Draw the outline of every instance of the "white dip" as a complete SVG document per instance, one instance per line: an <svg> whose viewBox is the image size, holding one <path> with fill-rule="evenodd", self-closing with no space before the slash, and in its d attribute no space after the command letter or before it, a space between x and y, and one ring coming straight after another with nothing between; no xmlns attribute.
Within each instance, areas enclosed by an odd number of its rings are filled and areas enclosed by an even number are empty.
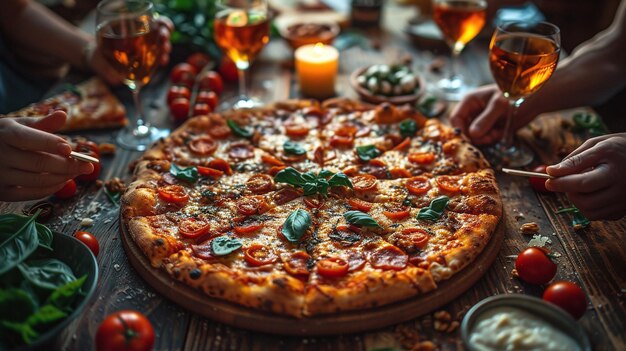
<svg viewBox="0 0 626 351"><path fill-rule="evenodd" d="M469 342L475 350L486 351L496 350L501 351L526 350L549 351L581 351L574 339L557 329L548 322L520 309L508 307L501 307L489 310L481 314L470 334Z"/></svg>

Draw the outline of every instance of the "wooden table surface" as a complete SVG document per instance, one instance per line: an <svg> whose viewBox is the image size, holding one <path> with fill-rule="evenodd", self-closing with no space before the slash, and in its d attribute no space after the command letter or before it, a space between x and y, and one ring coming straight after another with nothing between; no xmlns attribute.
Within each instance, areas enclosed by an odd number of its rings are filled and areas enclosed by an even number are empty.
<svg viewBox="0 0 626 351"><path fill-rule="evenodd" d="M99 323L110 313L123 309L136 309L149 317L156 331L155 350L341 350L410 349L424 341L431 341L441 350L463 349L458 329L451 332L435 332L432 314L383 329L358 334L311 338L293 337L252 332L217 323L188 311L165 299L144 282L129 264L119 236L118 207L110 203L102 191L93 185L79 187L78 195L67 201L54 200L56 217L50 224L52 229L71 234L80 229L80 220L86 217L94 219L94 225L87 229L98 237L101 247L98 259L100 276L96 292L89 305L58 340L58 349L89 350L94 348L93 339ZM504 201L505 242L495 262L482 279L458 299L443 307L458 322L471 306L484 298L498 294L517 293L540 296L544 288L526 284L511 275L516 255L526 246L531 238L520 233L520 224L538 222L541 235L549 239L548 247L559 255L556 280L568 280L581 284L589 299L588 310L580 321L596 350L626 350L626 272L625 221L609 222L594 222L585 230L573 231L570 215L554 215L556 209L570 205L563 195L534 193L525 179L498 173L497 177ZM355 97L347 77L355 69L366 64L390 62L409 52L416 66L425 73L436 54L414 47L400 30L414 9L399 9L389 5L386 18L386 30L368 34L368 38L379 38L383 50L354 48L341 52L340 73L337 89L339 95ZM280 39L274 39L266 48L251 72L252 92L268 102L298 96L290 61L291 53ZM168 87L167 72L161 72L145 90L144 99L147 113L161 126L171 127L164 96ZM482 40L470 44L462 55L462 72L477 84L491 81L486 62L487 44ZM119 149L114 157L104 160L101 179L109 179L116 176L129 180L128 164L142 154ZM115 131L81 133L99 142L113 142ZM19 212L33 202L18 203L0 203L0 213ZM128 108L129 117L133 115L130 95L124 88L114 91ZM88 205L97 204L97 211L88 214ZM235 91L237 85L229 85L225 96ZM438 77L428 74L431 83Z"/></svg>

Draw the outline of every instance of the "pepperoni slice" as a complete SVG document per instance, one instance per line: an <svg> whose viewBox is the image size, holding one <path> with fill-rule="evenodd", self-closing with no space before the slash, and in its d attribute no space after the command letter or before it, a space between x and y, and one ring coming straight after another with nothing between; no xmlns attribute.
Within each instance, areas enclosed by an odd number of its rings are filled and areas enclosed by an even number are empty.
<svg viewBox="0 0 626 351"><path fill-rule="evenodd" d="M205 156L213 154L217 148L217 144L214 139L208 136L202 135L204 136L198 136L194 138L188 143L188 147L190 151L198 155Z"/></svg>
<svg viewBox="0 0 626 351"><path fill-rule="evenodd" d="M253 245L244 250L244 258L249 265L257 267L273 263L277 261L278 259L277 255L269 248L263 245L257 244L253 244Z"/></svg>
<svg viewBox="0 0 626 351"><path fill-rule="evenodd" d="M348 198L348 203L353 209L364 212L369 212L371 209L373 205L372 203L358 199L359 198L350 198L349 200Z"/></svg>
<svg viewBox="0 0 626 351"><path fill-rule="evenodd" d="M201 175L206 176L213 178L217 178L221 177L224 173L224 171L213 168L200 166L197 166L198 173Z"/></svg>
<svg viewBox="0 0 626 351"><path fill-rule="evenodd" d="M251 215L258 214L261 206L262 199L255 197L244 197L237 202L236 206L238 213L247 216Z"/></svg>
<svg viewBox="0 0 626 351"><path fill-rule="evenodd" d="M351 181L353 185L354 190L359 191L370 191L375 189L377 185L377 179L375 176L368 174L358 175L351 178Z"/></svg>
<svg viewBox="0 0 626 351"><path fill-rule="evenodd" d="M207 234L210 228L210 224L202 220L198 220L191 218L181 221L178 226L179 234L183 237L189 239L194 239Z"/></svg>
<svg viewBox="0 0 626 351"><path fill-rule="evenodd" d="M409 162L420 165L425 165L430 164L434 161L436 157L434 153L430 152L418 152L414 153L411 153L407 156L409 161Z"/></svg>
<svg viewBox="0 0 626 351"><path fill-rule="evenodd" d="M252 233L257 231L263 228L264 226L263 224L259 223L255 223L251 224L246 224L238 225L234 226L233 230L238 234L240 235L244 235Z"/></svg>
<svg viewBox="0 0 626 351"><path fill-rule="evenodd" d="M459 185L460 177L458 176L448 176L444 175L436 178L437 185L438 185L440 189L446 192L451 193L458 193L460 190L460 183Z"/></svg>
<svg viewBox="0 0 626 351"><path fill-rule="evenodd" d="M307 196L309 197L304 197L304 199L303 200L306 206L312 209L318 209L322 207L324 203L322 199L318 196L319 197L315 197Z"/></svg>
<svg viewBox="0 0 626 351"><path fill-rule="evenodd" d="M427 177L421 176L417 176L411 178L407 180L406 185L407 188L411 194L418 195L424 194L430 190L431 186Z"/></svg>
<svg viewBox="0 0 626 351"><path fill-rule="evenodd" d="M273 190L274 186L274 182L272 177L266 174L259 173L252 176L247 180L246 185L251 192L255 194L263 194Z"/></svg>
<svg viewBox="0 0 626 351"><path fill-rule="evenodd" d="M345 276L348 272L349 268L349 264L341 258L337 257L333 257L331 258L326 258L321 260L316 263L317 268L317 272L322 276L329 278L336 278Z"/></svg>
<svg viewBox="0 0 626 351"><path fill-rule="evenodd" d="M404 178L408 178L412 176L412 174L407 170L403 168L399 168L398 167L394 168L391 168L389 171L390 174L393 179Z"/></svg>
<svg viewBox="0 0 626 351"><path fill-rule="evenodd" d="M295 199L301 196L301 193L290 187L286 187L279 190L273 195L273 199L276 204L278 205L282 205Z"/></svg>
<svg viewBox="0 0 626 351"><path fill-rule="evenodd" d="M226 161L220 158L215 158L209 162L208 166L211 168L217 169L222 171L227 175L232 175L233 173L229 163Z"/></svg>
<svg viewBox="0 0 626 351"><path fill-rule="evenodd" d="M353 250L349 250L344 255L345 260L348 262L348 267L349 265L348 271L350 272L362 269L364 266L366 262L364 255L358 252Z"/></svg>
<svg viewBox="0 0 626 351"><path fill-rule="evenodd" d="M411 144L411 139L407 137L401 142L395 146L394 146L392 150L400 151L403 150L407 149Z"/></svg>
<svg viewBox="0 0 626 351"><path fill-rule="evenodd" d="M362 172L372 175L379 179L389 179L390 175L388 171L386 163L382 160L374 159L375 160L370 160L367 164L362 167Z"/></svg>
<svg viewBox="0 0 626 351"><path fill-rule="evenodd" d="M385 245L387 246L380 247L371 252L369 256L369 261L371 265L375 268L386 270L400 270L404 269L407 265L408 261L408 255L403 252L402 250L395 246L391 245Z"/></svg>
<svg viewBox="0 0 626 351"><path fill-rule="evenodd" d="M187 202L189 198L186 192L185 188L179 185L167 185L169 186L159 187L158 192L160 198L165 201L171 203L183 204Z"/></svg>
<svg viewBox="0 0 626 351"><path fill-rule="evenodd" d="M314 162L323 167L324 164L325 152L324 148L321 146L319 146L315 149L314 154Z"/></svg>
<svg viewBox="0 0 626 351"><path fill-rule="evenodd" d="M310 130L309 126L303 123L301 124L293 124L285 125L285 134L291 137L300 138L307 136Z"/></svg>
<svg viewBox="0 0 626 351"><path fill-rule="evenodd" d="M334 135L330 138L330 142L331 146L339 148L347 148L352 147L352 146L354 142L354 136L346 136Z"/></svg>
<svg viewBox="0 0 626 351"><path fill-rule="evenodd" d="M213 125L209 128L208 133L208 134L217 139L224 139L230 136L231 134L231 129L225 124L220 124L218 125Z"/></svg>
<svg viewBox="0 0 626 351"><path fill-rule="evenodd" d="M310 273L307 267L307 263L310 258L310 255L303 251L296 251L283 258L284 267L287 272L292 275L301 278L307 278Z"/></svg>
<svg viewBox="0 0 626 351"><path fill-rule="evenodd" d="M230 158L241 160L248 159L254 157L254 148L252 145L245 143L235 143L230 146L228 153Z"/></svg>
<svg viewBox="0 0 626 351"><path fill-rule="evenodd" d="M401 206L396 205L392 205L390 206L386 206L387 208L381 212L386 216L386 217L392 220L401 220L406 218L410 216L410 212L409 209Z"/></svg>
<svg viewBox="0 0 626 351"><path fill-rule="evenodd" d="M419 249L423 249L428 243L430 237L429 233L425 230L420 228L410 227L402 230L402 234L410 237L413 244Z"/></svg>
<svg viewBox="0 0 626 351"><path fill-rule="evenodd" d="M335 131L334 135L338 136L349 137L354 137L359 129L355 126L351 125L342 125Z"/></svg>
<svg viewBox="0 0 626 351"><path fill-rule="evenodd" d="M285 166L284 162L273 156L272 155L264 154L261 158L263 162L271 166Z"/></svg>

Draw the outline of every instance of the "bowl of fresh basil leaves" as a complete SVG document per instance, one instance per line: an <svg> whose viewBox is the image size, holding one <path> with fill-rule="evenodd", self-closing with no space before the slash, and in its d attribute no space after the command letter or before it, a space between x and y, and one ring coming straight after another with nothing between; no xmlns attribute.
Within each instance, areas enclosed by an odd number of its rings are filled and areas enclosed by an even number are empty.
<svg viewBox="0 0 626 351"><path fill-rule="evenodd" d="M48 227L35 221L38 213L32 216L25 216L14 214L0 214L0 349L31 350L51 347L55 340L73 319L77 317L88 303L95 289L98 276L97 260L87 246L70 235L51 231Z"/></svg>

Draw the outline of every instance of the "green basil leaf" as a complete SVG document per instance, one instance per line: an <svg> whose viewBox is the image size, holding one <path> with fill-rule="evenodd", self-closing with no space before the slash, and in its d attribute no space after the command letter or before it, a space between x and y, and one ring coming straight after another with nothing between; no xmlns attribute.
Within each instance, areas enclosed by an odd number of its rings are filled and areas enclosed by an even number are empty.
<svg viewBox="0 0 626 351"><path fill-rule="evenodd" d="M170 169L170 173L179 179L192 183L197 181L199 177L198 171L195 166L188 167L183 169L177 166L176 164L172 163Z"/></svg>
<svg viewBox="0 0 626 351"><path fill-rule="evenodd" d="M300 187L304 185L305 181L302 174L293 168L289 167L284 169L277 173L274 179L277 182L289 184L295 186Z"/></svg>
<svg viewBox="0 0 626 351"><path fill-rule="evenodd" d="M237 136L242 137L248 139L252 138L253 134L253 133L250 129L242 127L239 126L236 122L231 119L227 119L227 124L233 133Z"/></svg>
<svg viewBox="0 0 626 351"><path fill-rule="evenodd" d="M106 195L110 202L118 206L120 205L121 193L117 192L116 193L112 193L105 187L103 187L103 191L105 195Z"/></svg>
<svg viewBox="0 0 626 351"><path fill-rule="evenodd" d="M318 177L322 177L327 178L330 176L334 175L334 173L328 170L324 169L318 173Z"/></svg>
<svg viewBox="0 0 626 351"><path fill-rule="evenodd" d="M364 146L360 146L356 148L357 154L362 161L369 161L381 155L383 153L374 145L366 145Z"/></svg>
<svg viewBox="0 0 626 351"><path fill-rule="evenodd" d="M318 193L325 195L327 196L330 185L326 179L324 178L318 178L314 180L315 181L305 183L303 186L304 194L305 196L312 195Z"/></svg>
<svg viewBox="0 0 626 351"><path fill-rule="evenodd" d="M8 321L21 322L26 320L28 316L35 312L36 306L36 302L30 294L25 290L14 288L7 289L0 289L0 311L2 311L2 315L0 319Z"/></svg>
<svg viewBox="0 0 626 351"><path fill-rule="evenodd" d="M68 315L67 313L53 305L48 304L39 308L35 313L28 317L26 324L32 327L43 325L60 320Z"/></svg>
<svg viewBox="0 0 626 351"><path fill-rule="evenodd" d="M316 175L312 172L307 172L301 174L302 179L306 182L315 182L317 179L317 175Z"/></svg>
<svg viewBox="0 0 626 351"><path fill-rule="evenodd" d="M44 289L48 289L53 290L70 282L76 280L76 278L70 267L66 264L58 259L48 258L49 259L29 260L19 264L18 267L23 276L34 285Z"/></svg>
<svg viewBox="0 0 626 351"><path fill-rule="evenodd" d="M39 336L38 332L34 330L31 326L25 323L15 322L11 322L3 320L0 323L3 327L16 333L20 335L25 344L29 344L36 340Z"/></svg>
<svg viewBox="0 0 626 351"><path fill-rule="evenodd" d="M328 182L329 182L330 186L345 186L350 188L354 188L349 178L344 173L340 172L338 172L331 177Z"/></svg>
<svg viewBox="0 0 626 351"><path fill-rule="evenodd" d="M283 148L286 154L298 155L302 155L307 153L306 149L298 143L290 141L286 141L283 145Z"/></svg>
<svg viewBox="0 0 626 351"><path fill-rule="evenodd" d="M52 246L53 236L52 231L46 226L42 224L38 223L36 223L36 227L39 243L39 247L41 247L45 248L49 250L52 250L51 244Z"/></svg>
<svg viewBox="0 0 626 351"><path fill-rule="evenodd" d="M233 252L242 247L242 242L235 238L232 238L228 236L224 235L216 238L212 240L211 245L213 251L216 255L221 256L229 254Z"/></svg>
<svg viewBox="0 0 626 351"><path fill-rule="evenodd" d="M76 85L67 83L64 86L65 89L70 92L76 96L80 98L82 98L82 94Z"/></svg>
<svg viewBox="0 0 626 351"><path fill-rule="evenodd" d="M351 210L344 213L344 217L349 224L365 227L380 227L377 221L367 214L361 211Z"/></svg>
<svg viewBox="0 0 626 351"><path fill-rule="evenodd" d="M439 219L443 214L446 207L449 201L449 197L445 196L441 196L432 200L429 206L424 208L421 208L416 217L418 219L422 219L426 220L435 221Z"/></svg>
<svg viewBox="0 0 626 351"><path fill-rule="evenodd" d="M399 125L400 132L401 136L406 137L414 137L418 129L416 121L412 119L406 119L402 121L401 121Z"/></svg>
<svg viewBox="0 0 626 351"><path fill-rule="evenodd" d="M79 278L64 285L59 287L52 292L46 301L45 304L53 305L61 310L68 311L71 307L77 296L87 277L87 275L84 275Z"/></svg>
<svg viewBox="0 0 626 351"><path fill-rule="evenodd" d="M305 210L301 209L297 209L290 214L283 225L281 229L282 233L289 242L295 243L299 241L309 228L311 224L311 218L309 213Z"/></svg>
<svg viewBox="0 0 626 351"><path fill-rule="evenodd" d="M39 245L39 238L35 220L40 211L38 210L35 215L21 219L16 219L16 215L0 215L0 226L3 230L0 233L0 255L3 259L3 263L0 266L0 275L10 270L26 259Z"/></svg>
<svg viewBox="0 0 626 351"><path fill-rule="evenodd" d="M600 127L601 123L599 117L596 115L588 113L577 113L573 115L573 120L576 127L580 129L590 129L596 127Z"/></svg>
<svg viewBox="0 0 626 351"><path fill-rule="evenodd" d="M437 102L437 98L433 96L428 97L418 104L417 108L419 112L420 112L425 116L429 118L434 117L435 113L434 109L435 107L435 103Z"/></svg>

